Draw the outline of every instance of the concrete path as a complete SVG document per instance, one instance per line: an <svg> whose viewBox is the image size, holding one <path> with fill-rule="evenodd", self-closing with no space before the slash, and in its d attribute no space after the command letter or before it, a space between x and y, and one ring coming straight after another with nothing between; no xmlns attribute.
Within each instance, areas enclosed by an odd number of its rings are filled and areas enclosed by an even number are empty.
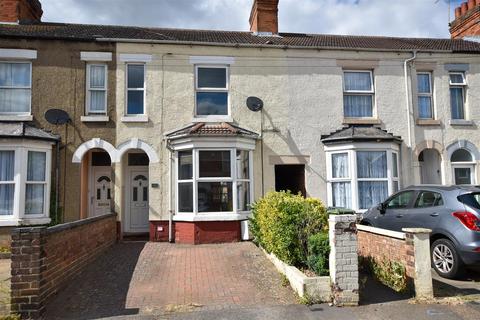
<svg viewBox="0 0 480 320"><path fill-rule="evenodd" d="M258 248L250 242L215 245L201 245L195 246L161 243L130 242L117 245L93 263L53 299L47 307L46 319L94 319L113 316L136 315L160 317L186 312L211 312L260 306L273 306L294 304L296 299L290 287L282 285L282 278Z"/></svg>
<svg viewBox="0 0 480 320"><path fill-rule="evenodd" d="M11 260L9 259L0 259L0 317L9 313L10 308L9 303L10 305L10 282L11 274L10 270Z"/></svg>

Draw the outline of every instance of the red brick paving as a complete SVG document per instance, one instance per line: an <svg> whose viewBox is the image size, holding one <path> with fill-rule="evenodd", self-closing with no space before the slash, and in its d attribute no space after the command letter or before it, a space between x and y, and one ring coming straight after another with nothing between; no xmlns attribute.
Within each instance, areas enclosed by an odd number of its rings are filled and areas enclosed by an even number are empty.
<svg viewBox="0 0 480 320"><path fill-rule="evenodd" d="M282 286L280 276L256 246L248 242L212 245L185 245L148 242L150 243L125 243L117 245L95 262L79 276L77 281L63 290L47 308L47 319L61 319L74 318L81 314L83 318L135 314L162 314L174 312L202 310L217 310L258 305L278 305L295 303L295 298L290 288Z"/></svg>

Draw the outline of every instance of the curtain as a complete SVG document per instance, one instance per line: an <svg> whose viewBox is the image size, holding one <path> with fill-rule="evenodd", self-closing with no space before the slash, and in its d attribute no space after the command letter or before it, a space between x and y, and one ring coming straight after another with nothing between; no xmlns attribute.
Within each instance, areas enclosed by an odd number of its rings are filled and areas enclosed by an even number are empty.
<svg viewBox="0 0 480 320"><path fill-rule="evenodd" d="M340 153L338 154L332 154L332 177L335 178L346 178L349 176L348 167L348 154L346 153Z"/></svg>
<svg viewBox="0 0 480 320"><path fill-rule="evenodd" d="M357 154L357 172L358 178L387 178L387 157L385 151L358 151Z"/></svg>
<svg viewBox="0 0 480 320"><path fill-rule="evenodd" d="M392 162L393 170L392 168L393 176L394 177L398 177L398 162L397 153L392 153Z"/></svg>
<svg viewBox="0 0 480 320"><path fill-rule="evenodd" d="M359 181L358 186L359 208L362 209L367 209L376 205L383 201L387 198L388 194L388 181Z"/></svg>
<svg viewBox="0 0 480 320"><path fill-rule="evenodd" d="M430 74L417 74L417 89L418 93L431 93L430 82Z"/></svg>
<svg viewBox="0 0 480 320"><path fill-rule="evenodd" d="M431 97L429 96L419 96L418 99L418 108L419 118L424 119L429 119L433 118L432 112Z"/></svg>
<svg viewBox="0 0 480 320"><path fill-rule="evenodd" d="M13 215L13 202L15 185L13 182L8 184L0 184L0 215ZM0 181L4 182L7 181L13 181L14 177L14 151L0 151Z"/></svg>
<svg viewBox="0 0 480 320"><path fill-rule="evenodd" d="M245 150L237 150L236 155L236 161L237 179L249 179L249 152Z"/></svg>
<svg viewBox="0 0 480 320"><path fill-rule="evenodd" d="M369 72L344 72L344 76L345 88L346 91L371 91L372 87L371 79L370 74Z"/></svg>
<svg viewBox="0 0 480 320"><path fill-rule="evenodd" d="M334 207L338 207L351 208L351 186L350 182L334 182L332 183L333 205Z"/></svg>
<svg viewBox="0 0 480 320"><path fill-rule="evenodd" d="M464 105L463 88L459 87L451 87L450 90L450 99L451 105L452 119L464 119Z"/></svg>
<svg viewBox="0 0 480 320"><path fill-rule="evenodd" d="M37 181L41 182L45 181L46 154L45 152L28 151L27 174L27 181Z"/></svg>
<svg viewBox="0 0 480 320"><path fill-rule="evenodd" d="M30 87L30 63L0 63L0 86L5 87Z"/></svg>
<svg viewBox="0 0 480 320"><path fill-rule="evenodd" d="M359 95L345 94L344 97L344 113L345 117L372 117L373 114L372 109L372 105L373 95Z"/></svg>
<svg viewBox="0 0 480 320"><path fill-rule="evenodd" d="M6 112L21 113L30 111L30 103L31 89L20 89L0 88L0 112Z"/></svg>
<svg viewBox="0 0 480 320"><path fill-rule="evenodd" d="M93 91L94 90L90 91L90 111L93 112L105 112L105 96L106 92L103 90L97 90Z"/></svg>
<svg viewBox="0 0 480 320"><path fill-rule="evenodd" d="M44 202L44 184L26 184L25 207L25 214L43 214Z"/></svg>
<svg viewBox="0 0 480 320"><path fill-rule="evenodd" d="M93 88L97 88L101 89L105 88L105 66L95 65L91 65L90 68L90 87Z"/></svg>

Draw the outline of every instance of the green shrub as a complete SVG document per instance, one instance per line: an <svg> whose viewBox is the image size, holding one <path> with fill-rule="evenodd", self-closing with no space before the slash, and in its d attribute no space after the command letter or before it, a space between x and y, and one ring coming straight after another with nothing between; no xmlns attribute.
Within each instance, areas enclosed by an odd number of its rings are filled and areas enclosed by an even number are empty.
<svg viewBox="0 0 480 320"><path fill-rule="evenodd" d="M270 192L253 204L252 209L253 217L251 221L251 230L254 236L254 240L268 252L275 254L278 258L288 264L300 267L306 267L309 253L308 247L309 237L320 232L325 232L328 228L328 219L324 205L317 199L309 198L305 199L300 195L295 195L289 192L280 191L282 192Z"/></svg>
<svg viewBox="0 0 480 320"><path fill-rule="evenodd" d="M329 237L328 233L322 232L310 236L308 240L308 248L307 265L310 270L314 271L317 275L322 276L329 275L329 254L330 250L329 241Z"/></svg>

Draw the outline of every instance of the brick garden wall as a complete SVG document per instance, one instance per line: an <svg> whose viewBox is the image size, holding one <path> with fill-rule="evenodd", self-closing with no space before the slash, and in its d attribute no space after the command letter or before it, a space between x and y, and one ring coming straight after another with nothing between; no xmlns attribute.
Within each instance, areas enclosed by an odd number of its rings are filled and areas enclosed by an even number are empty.
<svg viewBox="0 0 480 320"><path fill-rule="evenodd" d="M214 221L208 222L175 222L174 226L175 234L175 242L182 244L206 244L213 243L236 242L241 240L241 230L240 221Z"/></svg>
<svg viewBox="0 0 480 320"><path fill-rule="evenodd" d="M43 312L48 299L70 280L73 276L79 273L89 262L116 242L117 235L116 217L114 213L50 227L17 228L12 231L11 254L12 267L11 292L12 311L20 314L25 318L39 318Z"/></svg>
<svg viewBox="0 0 480 320"><path fill-rule="evenodd" d="M414 263L415 263L413 242L408 239L409 234L406 234L398 232L385 232L388 234L380 234L363 230L358 230L357 234L358 238L358 253L360 257L370 257L378 261L385 259L398 262L402 264L406 267L406 276L412 279L414 278ZM380 230L377 228L370 228L375 229ZM399 237L394 237L395 235ZM403 236L404 238L399 238Z"/></svg>

